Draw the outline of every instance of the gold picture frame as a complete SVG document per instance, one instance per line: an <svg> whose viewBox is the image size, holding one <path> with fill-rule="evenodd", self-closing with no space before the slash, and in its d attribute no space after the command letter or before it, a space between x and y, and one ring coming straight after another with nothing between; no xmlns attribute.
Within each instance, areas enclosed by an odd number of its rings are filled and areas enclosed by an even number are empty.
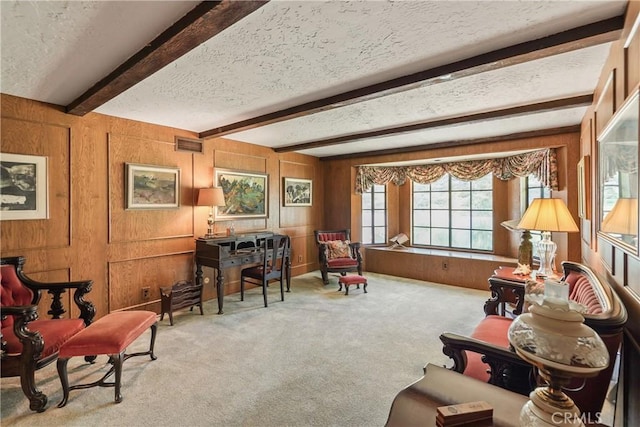
<svg viewBox="0 0 640 427"><path fill-rule="evenodd" d="M578 163L577 168L577 174L578 212L578 216L583 219L588 220L591 218L590 212L590 190L589 186L590 180L590 156L585 154Z"/></svg>

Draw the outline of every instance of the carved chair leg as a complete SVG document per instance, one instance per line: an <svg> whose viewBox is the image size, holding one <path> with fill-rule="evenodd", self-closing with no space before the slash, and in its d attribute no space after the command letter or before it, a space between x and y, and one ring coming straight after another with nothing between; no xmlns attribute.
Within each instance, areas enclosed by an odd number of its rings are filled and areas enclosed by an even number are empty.
<svg viewBox="0 0 640 427"><path fill-rule="evenodd" d="M37 389L35 382L35 367L31 363L26 365L23 365L21 375L21 386L24 393L30 402L30 409L37 412L43 412L46 408L47 400L48 402L47 396Z"/></svg>
<svg viewBox="0 0 640 427"><path fill-rule="evenodd" d="M57 369L58 373L61 383L63 391L63 398L57 406L60 408L64 407L68 402L70 387L69 389L69 384L67 370L67 365L69 358L59 358L57 361Z"/></svg>

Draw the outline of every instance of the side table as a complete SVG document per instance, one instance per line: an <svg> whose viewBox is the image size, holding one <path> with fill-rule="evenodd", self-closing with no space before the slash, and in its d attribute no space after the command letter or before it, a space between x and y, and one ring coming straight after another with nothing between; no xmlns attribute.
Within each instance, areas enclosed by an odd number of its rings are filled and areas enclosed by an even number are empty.
<svg viewBox="0 0 640 427"><path fill-rule="evenodd" d="M514 274L515 267L500 266L488 280L491 293L491 297L485 302L484 309L486 315L495 314L503 316L509 314L514 317L522 313L525 293L525 282L533 279L529 276L518 275ZM510 311L507 310L507 304L513 305L514 308ZM539 283L543 283L543 278L535 278Z"/></svg>

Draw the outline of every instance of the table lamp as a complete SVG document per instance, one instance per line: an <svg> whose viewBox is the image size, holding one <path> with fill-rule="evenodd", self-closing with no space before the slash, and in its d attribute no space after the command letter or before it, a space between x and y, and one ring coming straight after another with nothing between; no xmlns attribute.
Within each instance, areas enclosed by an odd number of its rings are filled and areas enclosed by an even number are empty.
<svg viewBox="0 0 640 427"><path fill-rule="evenodd" d="M203 188L198 190L197 206L207 206L210 208L209 215L207 222L208 226L207 233L203 238L211 238L215 237L214 228L214 208L218 206L226 206L222 188L218 187L214 187L212 188Z"/></svg>
<svg viewBox="0 0 640 427"><path fill-rule="evenodd" d="M623 241L631 244L638 233L638 202L637 198L619 198L616 202L611 211L605 216L601 225L601 231L613 234L620 234Z"/></svg>
<svg viewBox="0 0 640 427"><path fill-rule="evenodd" d="M556 426L560 425L583 426L579 410L571 399L561 389L574 377L591 377L607 367L609 363L609 355L606 347L599 335L584 323L584 317L576 311L569 308L569 301L557 294L553 295L554 290L568 287L564 283L553 286L545 281L545 294L541 304L532 304L528 312L517 317L509 327L508 336L510 342L519 356L536 367L547 385L539 387L530 393L530 399L523 407L520 414L520 426Z"/></svg>
<svg viewBox="0 0 640 427"><path fill-rule="evenodd" d="M517 227L521 229L542 231L542 238L537 244L537 250L540 260L540 267L537 274L544 277L556 277L554 269L554 260L557 247L556 243L551 240L551 232L578 232L579 230L569 211L565 204L561 199L554 198L544 199L538 198L533 200L525 212Z"/></svg>

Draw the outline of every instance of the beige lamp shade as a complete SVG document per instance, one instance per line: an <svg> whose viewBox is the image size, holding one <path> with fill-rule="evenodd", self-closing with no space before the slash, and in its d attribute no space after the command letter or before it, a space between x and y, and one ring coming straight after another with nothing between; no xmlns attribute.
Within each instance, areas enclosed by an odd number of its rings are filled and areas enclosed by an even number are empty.
<svg viewBox="0 0 640 427"><path fill-rule="evenodd" d="M212 188L207 188L199 189L197 201L197 206L207 206L211 207L216 206L225 206L225 202L224 195L222 188L218 187L214 187Z"/></svg>
<svg viewBox="0 0 640 427"><path fill-rule="evenodd" d="M579 229L572 217L566 205L563 200L554 198L548 199L534 199L524 214L517 227L519 229L544 231L555 232L578 232Z"/></svg>
<svg viewBox="0 0 640 427"><path fill-rule="evenodd" d="M638 202L637 198L619 198L616 202L613 208L605 217L601 226L601 231L609 233L637 236L638 230Z"/></svg>

